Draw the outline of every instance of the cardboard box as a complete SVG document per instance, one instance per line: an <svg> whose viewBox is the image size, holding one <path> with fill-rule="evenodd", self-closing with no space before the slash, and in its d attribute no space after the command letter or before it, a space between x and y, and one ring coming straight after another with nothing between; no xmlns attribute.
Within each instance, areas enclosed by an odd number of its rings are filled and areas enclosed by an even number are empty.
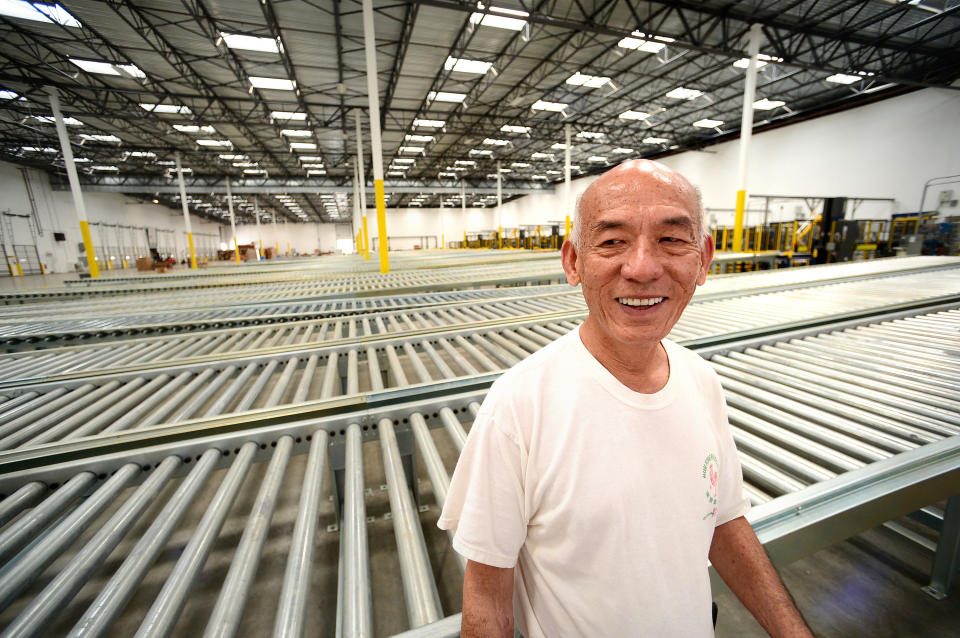
<svg viewBox="0 0 960 638"><path fill-rule="evenodd" d="M153 261L151 257L144 257L136 259L136 269L139 271L149 271L153 269Z"/></svg>

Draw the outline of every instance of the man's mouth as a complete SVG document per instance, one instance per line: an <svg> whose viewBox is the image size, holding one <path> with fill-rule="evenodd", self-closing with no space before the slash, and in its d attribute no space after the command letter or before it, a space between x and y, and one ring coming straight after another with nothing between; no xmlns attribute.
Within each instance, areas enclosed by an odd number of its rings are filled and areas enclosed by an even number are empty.
<svg viewBox="0 0 960 638"><path fill-rule="evenodd" d="M664 301L665 297L636 298L625 297L621 297L616 300L621 304L633 307L648 307L656 305Z"/></svg>

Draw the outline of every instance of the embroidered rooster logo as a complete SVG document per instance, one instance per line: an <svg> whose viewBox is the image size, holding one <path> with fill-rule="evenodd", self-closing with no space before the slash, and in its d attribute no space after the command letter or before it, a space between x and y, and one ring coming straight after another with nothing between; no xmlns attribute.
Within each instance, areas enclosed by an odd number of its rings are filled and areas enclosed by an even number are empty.
<svg viewBox="0 0 960 638"><path fill-rule="evenodd" d="M706 490L705 494L711 509L703 517L704 520L711 517L715 517L717 513L718 495L718 484L719 462L717 458L714 454L709 454L703 463L702 472L702 477L706 482Z"/></svg>

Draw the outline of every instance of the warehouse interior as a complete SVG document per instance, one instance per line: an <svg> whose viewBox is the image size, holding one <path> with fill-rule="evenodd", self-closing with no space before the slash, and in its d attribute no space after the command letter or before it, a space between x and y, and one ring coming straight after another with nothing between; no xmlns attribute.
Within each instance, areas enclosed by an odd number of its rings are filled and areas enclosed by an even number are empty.
<svg viewBox="0 0 960 638"><path fill-rule="evenodd" d="M950 0L588 1L346 0L0 0L0 247L0 635L459 636L464 561L437 523L454 468L488 387L507 369L582 324L588 311L581 290L567 285L559 258L578 196L602 173L630 158L654 159L687 176L699 190L716 255L708 277L668 337L708 360L723 384L751 508L749 519L816 636L954 636L960 623L960 155L960 5ZM712 574L719 637L766 635L734 595Z"/></svg>

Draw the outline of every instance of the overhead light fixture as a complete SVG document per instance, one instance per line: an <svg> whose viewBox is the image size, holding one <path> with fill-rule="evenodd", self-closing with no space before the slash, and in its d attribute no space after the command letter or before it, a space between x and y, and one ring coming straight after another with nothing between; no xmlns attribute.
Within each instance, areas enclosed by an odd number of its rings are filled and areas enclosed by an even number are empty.
<svg viewBox="0 0 960 638"><path fill-rule="evenodd" d="M19 148L21 152L27 152L34 153L32 152L43 153L56 153L60 152L55 148L49 147L24 146ZM77 161L75 158L75 162Z"/></svg>
<svg viewBox="0 0 960 638"><path fill-rule="evenodd" d="M260 168L248 168L243 171L244 174L266 174L267 170Z"/></svg>
<svg viewBox="0 0 960 638"><path fill-rule="evenodd" d="M90 170L94 171L111 172L119 172L119 167L111 165L93 165Z"/></svg>
<svg viewBox="0 0 960 638"><path fill-rule="evenodd" d="M292 80L281 78L275 78L250 76L249 80L252 87L261 89L280 90L287 90L292 91L296 89L296 83Z"/></svg>
<svg viewBox="0 0 960 638"><path fill-rule="evenodd" d="M605 163L607 162L607 158L603 156L590 156L587 161L598 163Z"/></svg>
<svg viewBox="0 0 960 638"><path fill-rule="evenodd" d="M862 80L864 76L838 73L830 76L825 79L828 82L846 85L852 84Z"/></svg>
<svg viewBox="0 0 960 638"><path fill-rule="evenodd" d="M0 100L12 100L17 98L20 95L14 91L6 90L0 90Z"/></svg>
<svg viewBox="0 0 960 638"><path fill-rule="evenodd" d="M316 169L325 168L323 163L305 163L300 167L308 169Z"/></svg>
<svg viewBox="0 0 960 638"><path fill-rule="evenodd" d="M601 132L581 131L576 134L576 138L589 139L599 139L605 136L605 133Z"/></svg>
<svg viewBox="0 0 960 638"><path fill-rule="evenodd" d="M492 138L485 138L481 143L485 145L504 146L509 145L511 141L502 139Z"/></svg>
<svg viewBox="0 0 960 638"><path fill-rule="evenodd" d="M666 93L665 97L673 99L684 100L688 100L703 96L703 91L681 87L678 87Z"/></svg>
<svg viewBox="0 0 960 638"><path fill-rule="evenodd" d="M55 124L55 118L52 116L32 116L32 118L38 122L48 124ZM70 126L84 126L83 122L80 121L72 117L64 117L63 120L64 124Z"/></svg>
<svg viewBox="0 0 960 638"><path fill-rule="evenodd" d="M761 98L763 99L758 100L753 103L753 108L757 110L770 110L778 108L784 106L786 102L779 100L770 100L766 98Z"/></svg>
<svg viewBox="0 0 960 638"><path fill-rule="evenodd" d="M449 177L454 178L458 178L458 174L454 172L439 172L438 175L439 178Z"/></svg>
<svg viewBox="0 0 960 638"><path fill-rule="evenodd" d="M304 162L322 162L324 161L322 156L312 156L302 155L298 157L299 161Z"/></svg>
<svg viewBox="0 0 960 638"><path fill-rule="evenodd" d="M473 160L455 160L454 164L458 166L476 166L477 162Z"/></svg>
<svg viewBox="0 0 960 638"><path fill-rule="evenodd" d="M151 151L133 151L126 154L128 157L144 159L145 158L156 158L156 153Z"/></svg>
<svg viewBox="0 0 960 638"><path fill-rule="evenodd" d="M434 141L435 137L431 135L406 134L404 138L405 141L418 142L424 142L428 143Z"/></svg>
<svg viewBox="0 0 960 638"><path fill-rule="evenodd" d="M242 161L241 161L231 163L235 167L243 168L250 167L257 167L259 162Z"/></svg>
<svg viewBox="0 0 960 638"><path fill-rule="evenodd" d="M466 94L462 93L437 91L430 91L428 94L428 100L432 102L436 101L438 102L461 103L466 99Z"/></svg>
<svg viewBox="0 0 960 638"><path fill-rule="evenodd" d="M491 150L472 149L469 151L469 155L484 156L491 156L494 152Z"/></svg>
<svg viewBox="0 0 960 638"><path fill-rule="evenodd" d="M514 171L510 168L500 168L499 171L501 173L511 173Z"/></svg>
<svg viewBox="0 0 960 638"><path fill-rule="evenodd" d="M515 168L527 168L531 167L531 164L524 162L513 162L512 161L511 166Z"/></svg>
<svg viewBox="0 0 960 638"><path fill-rule="evenodd" d="M422 153L426 150L424 147L414 146L401 146L397 149L399 153Z"/></svg>
<svg viewBox="0 0 960 638"><path fill-rule="evenodd" d="M567 146L565 143L558 143L560 142L552 144L550 148L554 150L566 150Z"/></svg>
<svg viewBox="0 0 960 638"><path fill-rule="evenodd" d="M193 125L173 124L173 128L178 131L184 133L194 133L215 134L216 130L213 126L205 125Z"/></svg>
<svg viewBox="0 0 960 638"><path fill-rule="evenodd" d="M631 148L621 147L616 147L618 148L614 148L612 152L616 154L632 154L635 150Z"/></svg>
<svg viewBox="0 0 960 638"><path fill-rule="evenodd" d="M0 15L40 22L53 23L68 27L78 28L82 26L80 22L59 4L43 4L39 2L30 2L26 0L1 0L0 5Z"/></svg>
<svg viewBox="0 0 960 638"><path fill-rule="evenodd" d="M534 110L541 110L555 112L560 112L567 108L569 104L538 100L530 107Z"/></svg>
<svg viewBox="0 0 960 638"><path fill-rule="evenodd" d="M115 135L109 134L80 134L81 138L86 141L107 142L119 143L123 141Z"/></svg>
<svg viewBox="0 0 960 638"><path fill-rule="evenodd" d="M304 121L307 117L307 113L298 112L276 111L272 111L270 114L270 118L274 120L287 121Z"/></svg>
<svg viewBox="0 0 960 638"><path fill-rule="evenodd" d="M532 180L545 180L549 179L546 176L542 175L533 175L529 178Z"/></svg>
<svg viewBox="0 0 960 638"><path fill-rule="evenodd" d="M412 158L394 158L393 162L397 164L414 164L416 160Z"/></svg>
<svg viewBox="0 0 960 638"><path fill-rule="evenodd" d="M632 120L643 120L649 118L651 114L644 112L631 110L627 110L619 115L619 119Z"/></svg>
<svg viewBox="0 0 960 638"><path fill-rule="evenodd" d="M554 159L554 155L552 154L541 152L535 152L531 154L531 159Z"/></svg>
<svg viewBox="0 0 960 638"><path fill-rule="evenodd" d="M139 106L149 112L161 114L173 114L188 115L192 113L188 106L182 106L166 104L158 104L140 103Z"/></svg>
<svg viewBox="0 0 960 638"><path fill-rule="evenodd" d="M445 121L441 120L421 119L414 119L413 124L414 127L437 128L443 127L445 125Z"/></svg>
<svg viewBox="0 0 960 638"><path fill-rule="evenodd" d="M606 76L595 76L587 74L581 74L580 72L576 72L566 80L566 84L577 86L583 86L589 88L599 88L610 82L611 78Z"/></svg>
<svg viewBox="0 0 960 638"><path fill-rule="evenodd" d="M266 37L262 37L239 34L231 34L220 31L220 37L227 46L232 49L256 51L274 53L279 53L279 45L277 39Z"/></svg>
<svg viewBox="0 0 960 638"><path fill-rule="evenodd" d="M530 14L524 11L491 6L487 9L490 13L475 12L470 15L470 22L473 24L478 24L482 26L518 31L522 30L527 24L522 18L528 17ZM485 9L483 3L478 3L478 9Z"/></svg>
<svg viewBox="0 0 960 638"><path fill-rule="evenodd" d="M221 159L231 161L241 161L247 159L245 155L241 154L221 154L217 156Z"/></svg>
<svg viewBox="0 0 960 638"><path fill-rule="evenodd" d="M669 139L660 137L646 137L641 141L645 144L665 144L669 142Z"/></svg>
<svg viewBox="0 0 960 638"><path fill-rule="evenodd" d="M131 64L116 64L112 63L74 58L69 58L69 61L76 66L89 73L118 76L126 76L137 78L145 78L146 76L144 72L136 66Z"/></svg>
<svg viewBox="0 0 960 638"><path fill-rule="evenodd" d="M195 141L198 145L206 147L223 148L229 148L233 146L232 142L230 140L208 139L199 139Z"/></svg>
<svg viewBox="0 0 960 638"><path fill-rule="evenodd" d="M472 60L464 58L457 58L448 56L444 64L444 69L450 71L474 74L486 74L490 69L493 63L476 60Z"/></svg>
<svg viewBox="0 0 960 638"><path fill-rule="evenodd" d="M661 36L649 35L639 31L633 31L630 37L625 37L618 42L618 47L649 53L658 53L670 43L676 41L672 38Z"/></svg>
<svg viewBox="0 0 960 638"><path fill-rule="evenodd" d="M316 143L308 142L292 142L288 144L292 150L299 150L297 149L306 150L316 150L317 148Z"/></svg>
<svg viewBox="0 0 960 638"><path fill-rule="evenodd" d="M547 169L546 174L551 175L558 175L562 174L562 172L558 170L548 170Z"/></svg>
<svg viewBox="0 0 960 638"><path fill-rule="evenodd" d="M760 53L758 56L757 69L761 68L770 62L784 62L783 58ZM749 66L750 58L741 58L733 63L733 66L738 68L745 69Z"/></svg>
<svg viewBox="0 0 960 638"><path fill-rule="evenodd" d="M387 171L387 176L396 177L405 177L405 173L401 172L403 171L389 170L391 171Z"/></svg>
<svg viewBox="0 0 960 638"><path fill-rule="evenodd" d="M723 121L704 118L693 123L693 126L704 128L714 128L722 125Z"/></svg>
<svg viewBox="0 0 960 638"><path fill-rule="evenodd" d="M313 134L311 130L307 129L284 129L280 131L281 136L294 137L309 137Z"/></svg>
<svg viewBox="0 0 960 638"><path fill-rule="evenodd" d="M501 126L500 131L503 132L519 134L528 134L532 128L528 126L510 125L506 125Z"/></svg>

